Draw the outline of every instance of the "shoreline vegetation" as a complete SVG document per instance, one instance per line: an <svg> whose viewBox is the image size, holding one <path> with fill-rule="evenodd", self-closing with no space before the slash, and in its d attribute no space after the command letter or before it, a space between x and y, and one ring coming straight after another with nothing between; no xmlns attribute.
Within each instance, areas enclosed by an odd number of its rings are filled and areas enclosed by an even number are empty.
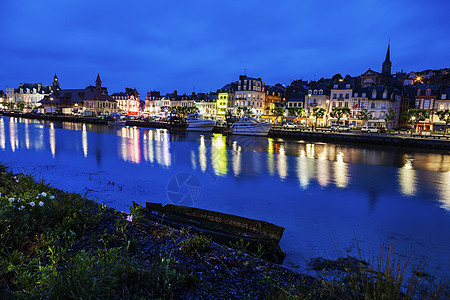
<svg viewBox="0 0 450 300"><path fill-rule="evenodd" d="M426 280L426 276L418 268L408 280L405 275L409 259L395 258L392 247L388 247L384 263L370 264L361 259L342 255L336 261L320 258L311 259L309 266L317 272L317 276L296 273L282 266L270 263L257 257L261 253L245 254L245 244L237 243L224 246L211 242L209 237L189 232L188 227L177 230L145 218L139 207L132 207L129 214L118 211L88 199L78 194L64 192L26 174L14 174L0 162L0 299L39 299L43 298L60 299L74 298L93 299L334 299L444 299L450 297L449 283L438 283Z"/></svg>

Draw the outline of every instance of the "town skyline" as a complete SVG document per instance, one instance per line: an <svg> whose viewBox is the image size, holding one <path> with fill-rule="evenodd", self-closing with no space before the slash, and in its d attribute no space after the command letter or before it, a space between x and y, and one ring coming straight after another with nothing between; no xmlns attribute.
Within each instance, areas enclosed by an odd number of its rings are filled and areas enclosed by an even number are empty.
<svg viewBox="0 0 450 300"><path fill-rule="evenodd" d="M298 3L290 1L275 5L270 2L222 2L206 5L201 1L161 3L136 2L125 5L121 3L100 1L94 2L62 3L52 1L44 7L38 3L2 3L3 9L8 12L0 21L4 35L0 42L0 55L4 70L0 75L1 89L16 87L21 82L51 81L52 76L56 73L66 89L91 84L98 72L111 91L120 91L129 86L143 92L154 90L169 92L175 88L185 93L207 92L226 83L242 74L264 78L266 83L272 85L278 83L289 84L293 79L316 80L322 77L328 78L337 73L358 76L370 69L381 72L381 63L390 40L392 73L444 68L443 64L450 61L449 43L444 37L450 28L445 14L450 4L429 0L424 14L423 3L416 1L380 1L337 3L331 1Z"/></svg>

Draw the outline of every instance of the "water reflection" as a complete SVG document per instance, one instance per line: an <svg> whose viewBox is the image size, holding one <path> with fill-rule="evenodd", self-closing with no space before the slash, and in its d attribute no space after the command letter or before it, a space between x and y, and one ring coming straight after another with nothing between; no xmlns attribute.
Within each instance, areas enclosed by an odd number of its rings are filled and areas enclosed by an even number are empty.
<svg viewBox="0 0 450 300"><path fill-rule="evenodd" d="M82 148L84 157L87 158L88 154L88 142L87 133L86 124L83 124L82 129Z"/></svg>
<svg viewBox="0 0 450 300"><path fill-rule="evenodd" d="M413 160L408 157L408 155L405 155L405 161L403 166L398 170L398 174L400 187L401 192L405 195L410 196L414 196L416 192L416 177L415 172L416 172L413 168L413 163L412 165Z"/></svg>
<svg viewBox="0 0 450 300"><path fill-rule="evenodd" d="M394 167L394 177L391 182L399 194L410 197L421 195L426 189L418 185L423 185L434 192L445 209L450 210L450 154L437 152L427 153L416 150L396 150L380 148L376 149L323 143L312 143L269 138L237 136L225 136L221 134L171 133L163 129L145 129L133 127L124 127L120 128L88 124L33 121L14 118L0 118L0 150L15 152L22 148L31 151L46 151L55 159L61 151L87 158L92 152L99 163L104 154L113 150L114 157L119 157L122 161L137 164L147 163L160 165L166 168L172 167L175 161L177 165L189 166L190 169L225 177L272 176L284 182L294 179L300 189L309 189L313 184L324 188L333 187L345 189L356 183L361 188L360 177L368 182L363 188L370 193L369 198L376 198L374 191L380 188L376 186L377 176L373 170L383 175L381 168L373 169L371 173L356 174L352 167L372 165ZM113 140L108 144L104 144L102 138L103 134L109 134ZM422 170L436 172L431 178L418 173Z"/></svg>

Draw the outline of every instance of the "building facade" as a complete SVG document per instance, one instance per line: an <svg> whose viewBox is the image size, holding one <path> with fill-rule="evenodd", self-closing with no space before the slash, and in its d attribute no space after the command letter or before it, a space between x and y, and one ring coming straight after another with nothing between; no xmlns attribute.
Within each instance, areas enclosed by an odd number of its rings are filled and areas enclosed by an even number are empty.
<svg viewBox="0 0 450 300"><path fill-rule="evenodd" d="M255 78L249 77L245 75L240 75L239 79L237 83L237 89L235 92L235 107L241 107L245 106L251 109L253 115L258 115L263 114L265 101L265 83L259 78Z"/></svg>
<svg viewBox="0 0 450 300"><path fill-rule="evenodd" d="M59 83L57 75L55 73L53 80L52 85L49 86L45 86L40 83L20 83L20 85L17 89L11 88L7 88L7 93L6 102L12 103L16 105L23 102L23 106L26 108L32 109L40 106L40 102L44 97L48 96L54 91L59 90Z"/></svg>
<svg viewBox="0 0 450 300"><path fill-rule="evenodd" d="M136 116L142 113L145 104L141 102L140 95L136 89L126 88L125 92L115 93L110 96L117 102L117 106L119 111L131 116Z"/></svg>

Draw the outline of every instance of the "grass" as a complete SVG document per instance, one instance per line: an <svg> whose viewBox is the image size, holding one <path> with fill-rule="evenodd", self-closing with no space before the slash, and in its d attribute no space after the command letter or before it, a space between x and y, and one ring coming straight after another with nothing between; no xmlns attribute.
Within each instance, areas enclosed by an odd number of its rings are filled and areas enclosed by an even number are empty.
<svg viewBox="0 0 450 300"><path fill-rule="evenodd" d="M130 234L140 224L141 212L139 207L131 208L129 216L115 212L80 195L60 191L43 182L23 174L11 174L5 166L0 165L0 299L21 298L44 298L59 299L74 298L85 299L172 298L180 286L198 286L197 278L183 269L171 254L162 254L141 262L135 252L143 241ZM261 279L268 292L267 299L447 299L450 295L447 284L427 281L423 275L423 265L411 267L411 255L397 255L393 243L386 247L382 245L376 258L366 261L358 245L358 257L347 257L336 247L341 258L334 260L316 260L312 264L321 278L320 282L307 276L290 282L269 275ZM152 233L156 241L173 241L186 257L198 257L211 251L211 239L197 234L190 234L188 229L183 229L175 235L172 228L161 225L153 228ZM239 252L248 251L249 245L242 240L231 245ZM218 273L232 276L233 264L221 262L228 272ZM204 284L211 287L211 293L221 288L211 281ZM210 265L212 275L220 266ZM335 272L341 274L333 278L326 274ZM260 246L254 255L259 256L263 251Z"/></svg>
<svg viewBox="0 0 450 300"><path fill-rule="evenodd" d="M76 194L62 192L25 174L11 174L6 166L0 166L0 298L47 298L56 299L75 298L92 299L105 298L109 299L126 298L164 298L171 297L174 288L186 283L195 284L197 278L187 273L176 270L177 260L162 256L159 260L146 264L137 261L130 253L138 242L126 233L128 227L133 221L133 215L117 217L114 228L101 234L96 233L99 226L107 221L106 207ZM139 210L132 209L135 218L139 218ZM97 242L104 247L93 247L92 241ZM201 248L202 243L194 247Z"/></svg>

